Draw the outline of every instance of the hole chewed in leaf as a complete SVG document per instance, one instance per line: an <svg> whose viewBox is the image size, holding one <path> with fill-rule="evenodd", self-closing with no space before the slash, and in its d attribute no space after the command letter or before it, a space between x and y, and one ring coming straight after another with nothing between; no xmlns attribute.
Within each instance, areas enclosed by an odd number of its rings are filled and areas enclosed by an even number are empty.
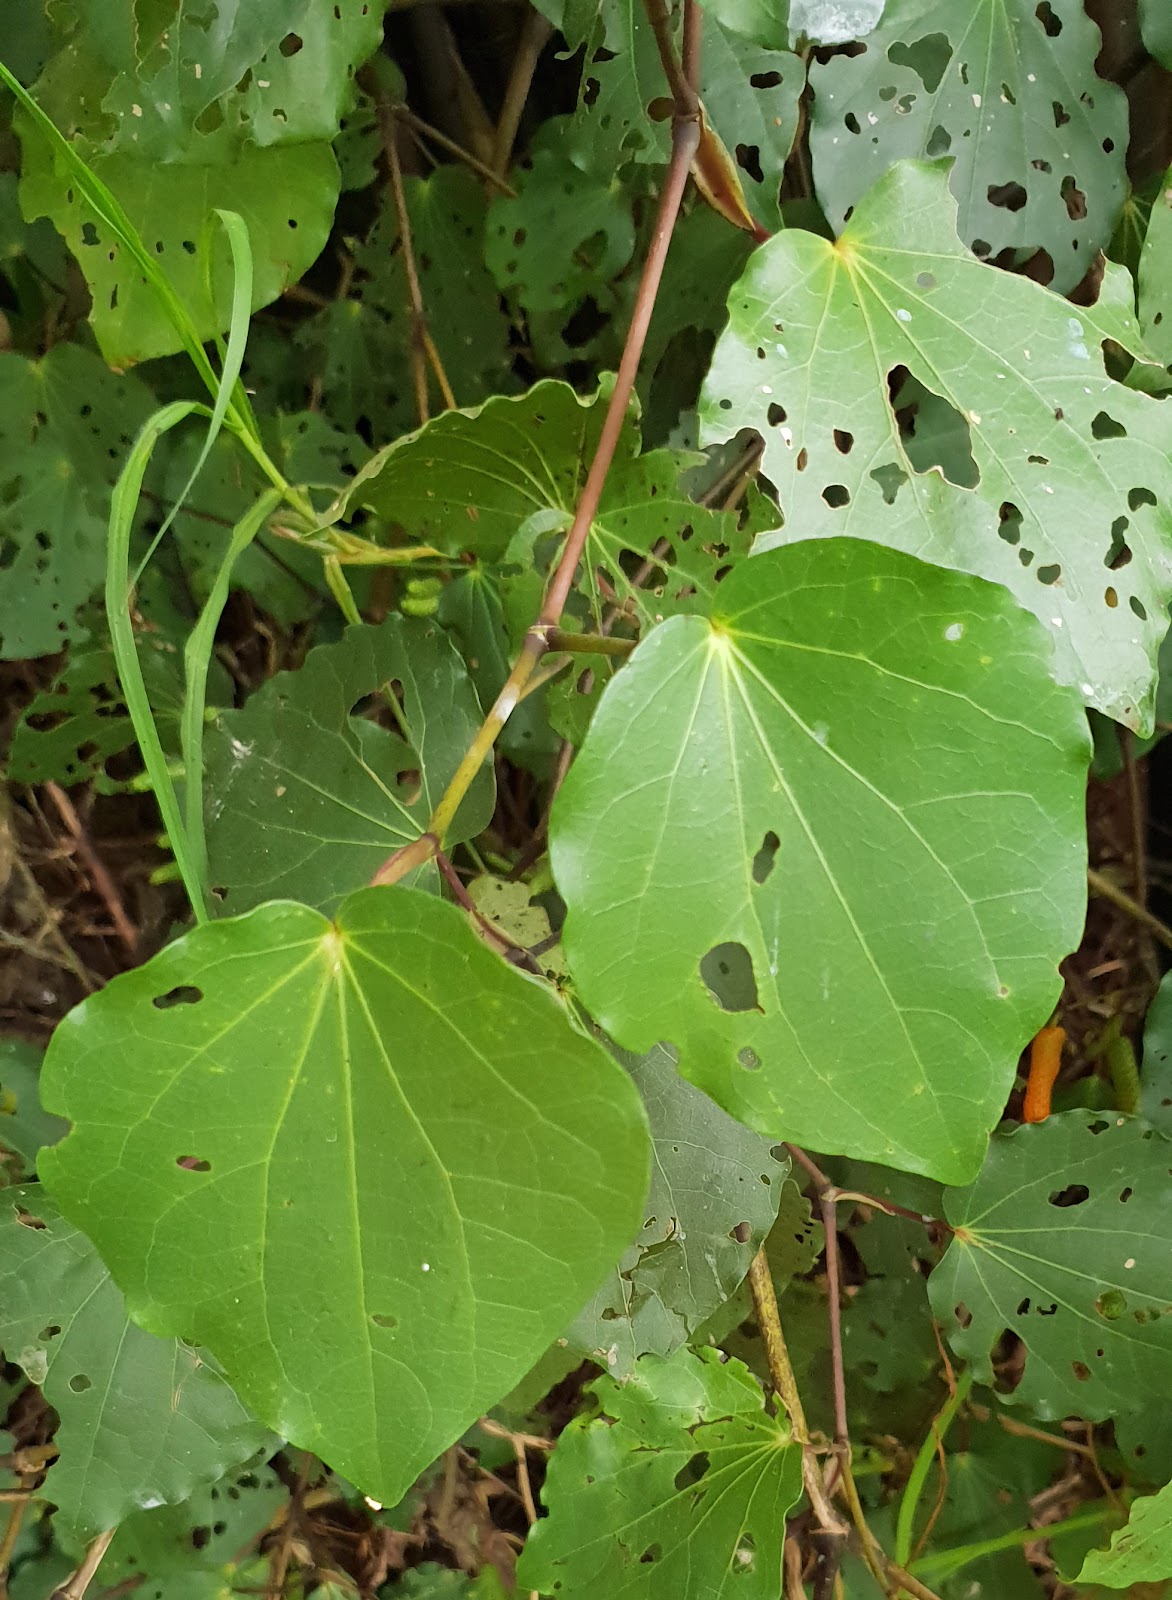
<svg viewBox="0 0 1172 1600"><path fill-rule="evenodd" d="M776 855L781 844L778 835L771 830L766 832L761 845L753 859L751 871L754 882L759 885L767 881L774 868Z"/></svg>
<svg viewBox="0 0 1172 1600"><path fill-rule="evenodd" d="M185 1170L200 1173L210 1172L211 1164L206 1160L190 1155L184 1155L175 1158L175 1165Z"/></svg>
<svg viewBox="0 0 1172 1600"><path fill-rule="evenodd" d="M152 1004L156 1009L165 1010L177 1006L199 1004L204 998L203 990L191 985L178 985L166 993L153 997Z"/></svg>
<svg viewBox="0 0 1172 1600"><path fill-rule="evenodd" d="M746 947L738 942L726 942L708 951L700 961L700 975L716 1003L726 1012L736 1013L762 1010L758 1000L757 984L751 957Z"/></svg>
<svg viewBox="0 0 1172 1600"><path fill-rule="evenodd" d="M695 1485L701 1481L710 1468L710 1459L707 1452L701 1451L690 1457L678 1471L673 1480L675 1489L680 1492Z"/></svg>
<svg viewBox="0 0 1172 1600"><path fill-rule="evenodd" d="M927 94L934 94L938 89L953 55L952 44L943 32L935 32L924 36L910 44L898 40L888 48L887 57L895 65L909 68L918 75Z"/></svg>
<svg viewBox="0 0 1172 1600"><path fill-rule="evenodd" d="M1059 1208L1069 1208L1083 1204L1090 1196L1090 1192L1086 1185L1080 1184L1071 1184L1062 1190L1052 1192L1048 1198L1048 1203Z"/></svg>

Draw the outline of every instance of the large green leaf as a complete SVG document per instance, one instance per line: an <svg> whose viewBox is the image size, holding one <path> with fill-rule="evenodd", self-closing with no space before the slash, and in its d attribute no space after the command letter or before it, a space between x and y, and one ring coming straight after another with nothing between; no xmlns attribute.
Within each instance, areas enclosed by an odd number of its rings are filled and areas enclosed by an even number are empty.
<svg viewBox="0 0 1172 1600"><path fill-rule="evenodd" d="M1135 337L1130 278L1109 265L1100 304L1093 313L1072 306L1023 278L993 273L959 246L945 165L902 162L862 200L839 243L791 230L756 251L730 300L730 325L719 340L703 403L704 436L713 441L753 427L765 438L763 470L777 489L785 528L758 541L761 546L836 533L868 538L1004 584L1053 631L1062 680L1078 685L1088 703L1141 730L1151 717L1156 652L1164 631L1172 578L1166 419L1157 402L1109 380L1098 347L1105 332L1121 343ZM900 436L888 383L906 371L953 408L969 431L976 488L961 487L936 470L919 471Z"/></svg>
<svg viewBox="0 0 1172 1600"><path fill-rule="evenodd" d="M1172 371L1172 291L1169 281L1172 270L1172 171L1165 174L1152 200L1138 260L1137 279L1137 297L1139 322L1147 348L1164 366L1164 372L1153 375L1149 367L1140 367L1132 378L1132 382L1149 389L1167 387L1168 373Z"/></svg>
<svg viewBox="0 0 1172 1600"><path fill-rule="evenodd" d="M732 1594L746 1600L777 1600L786 1515L801 1493L801 1455L783 1423L765 1412L761 1390L745 1366L710 1350L680 1352L670 1361L646 1356L625 1386L603 1378L593 1385L599 1413L576 1418L559 1438L542 1492L550 1516L535 1524L518 1565L518 1584L569 1600L722 1600Z"/></svg>
<svg viewBox="0 0 1172 1600"><path fill-rule="evenodd" d="M1092 1420L1140 1408L1172 1381L1172 1145L1141 1121L1079 1109L995 1138L980 1176L968 1190L947 1197L946 1214L955 1231L954 1241L929 1282L933 1307L957 1353L973 1364L981 1381L992 1381L992 1350L1007 1329L1019 1335L1028 1350L1024 1374L1012 1397L1041 1417L1060 1417L1072 1412Z"/></svg>
<svg viewBox="0 0 1172 1600"><path fill-rule="evenodd" d="M733 31L744 34L763 45L784 45L789 40L795 48L803 41L833 45L847 43L865 36L875 27L883 10L885 0L708 0L703 9Z"/></svg>
<svg viewBox="0 0 1172 1600"><path fill-rule="evenodd" d="M776 1216L788 1163L772 1155L769 1141L743 1127L680 1076L668 1052L659 1047L644 1058L627 1062L647 1108L655 1157L644 1223L634 1243L568 1331L568 1338L620 1380L631 1376L637 1358L647 1353L669 1356L736 1290Z"/></svg>
<svg viewBox="0 0 1172 1600"><path fill-rule="evenodd" d="M0 353L0 570L0 655L13 659L53 654L86 631L77 613L102 585L112 461L124 455L154 405L149 391L134 378L114 376L93 353L77 345L61 343L36 362L14 353Z"/></svg>
<svg viewBox="0 0 1172 1600"><path fill-rule="evenodd" d="M378 627L349 627L340 641L313 649L300 670L272 678L239 710L221 712L206 734L206 788L211 879L233 913L267 900L286 896L331 911L345 894L368 880L391 853L423 832L433 810L481 723L481 711L461 659L445 633L433 623L394 615ZM473 837L487 824L493 809L494 783L490 766L478 774L455 820L454 839Z"/></svg>
<svg viewBox="0 0 1172 1600"><path fill-rule="evenodd" d="M330 922L313 910L283 902L198 929L84 1003L57 1030L45 1065L45 1101L75 1122L70 1136L42 1158L42 1172L68 1215L96 1241L143 1326L206 1343L259 1416L389 1505L396 1502L420 1471L517 1382L567 1323L639 1228L649 1172L645 1115L632 1081L601 1047L578 1032L552 994L486 949L458 910L423 892L399 887L358 891ZM117 1075L95 1069L117 1058Z"/></svg>
<svg viewBox="0 0 1172 1600"><path fill-rule="evenodd" d="M1079 1584L1096 1583L1115 1589L1128 1589L1134 1584L1161 1582L1172 1577L1172 1484L1165 1486L1157 1495L1141 1498L1133 1504L1127 1526L1114 1534L1108 1552L1092 1551L1087 1557L1078 1576Z"/></svg>
<svg viewBox="0 0 1172 1600"><path fill-rule="evenodd" d="M673 618L653 631L610 685L553 810L550 850L566 907L565 952L586 1004L610 1034L629 1050L675 1042L684 1073L732 1113L765 1133L962 1183L979 1169L987 1132L1001 1113L1021 1048L1051 1010L1060 986L1056 964L1078 941L1084 913L1083 797L1088 741L1077 697L1049 681L1049 641L1002 589L857 540L794 544L741 564L720 587L713 619Z"/></svg>
<svg viewBox="0 0 1172 1600"><path fill-rule="evenodd" d="M124 1299L88 1239L62 1219L52 1198L39 1184L4 1190L0 1229L0 1348L38 1384L60 1418L56 1439L61 1453L45 1482L44 1495L58 1505L58 1518L75 1538L87 1540L140 1507L183 1501L201 1484L213 1481L270 1440L270 1434L246 1412L229 1387L199 1351L173 1339L158 1339L128 1321Z"/></svg>
<svg viewBox="0 0 1172 1600"><path fill-rule="evenodd" d="M1101 35L1078 0L972 0L960 9L949 0L888 0L881 23L858 54L837 53L811 67L812 100L811 149L818 196L836 228L896 158L952 156L951 187L959 206L959 235L983 258L1007 248L1031 252L1043 247L1052 258L1054 289L1067 291L1082 278L1112 236L1126 188L1127 102L1121 88L1094 76Z"/></svg>
<svg viewBox="0 0 1172 1600"><path fill-rule="evenodd" d="M1165 1134L1172 1134L1172 975L1165 975L1146 1017L1143 1039L1140 1112L1149 1123Z"/></svg>

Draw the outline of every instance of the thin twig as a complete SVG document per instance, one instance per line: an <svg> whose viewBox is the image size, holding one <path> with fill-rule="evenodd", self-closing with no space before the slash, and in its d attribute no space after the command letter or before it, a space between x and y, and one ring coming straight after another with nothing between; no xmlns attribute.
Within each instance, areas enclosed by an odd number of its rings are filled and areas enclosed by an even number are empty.
<svg viewBox="0 0 1172 1600"><path fill-rule="evenodd" d="M104 902L118 937L130 958L137 955L138 935L126 912L112 877L94 850L74 806L65 792L56 782L46 781L44 788L72 839L74 854L84 868L94 889Z"/></svg>
<svg viewBox="0 0 1172 1600"><path fill-rule="evenodd" d="M609 637L602 634L581 634L568 632L554 627L547 635L547 646L550 651L564 651L574 653L596 653L616 657L624 657L634 651L636 640Z"/></svg>
<svg viewBox="0 0 1172 1600"><path fill-rule="evenodd" d="M1113 881L1109 876L1092 868L1087 869L1087 880L1092 893L1108 900L1146 928L1165 948L1172 949L1172 930L1163 922Z"/></svg>
<svg viewBox="0 0 1172 1600"><path fill-rule="evenodd" d="M440 357L429 331L415 256L394 120L389 107L380 107L380 117L407 284L412 326L409 347L417 409L421 426L430 416L425 362L430 365L447 408L455 409L456 401Z"/></svg>
<svg viewBox="0 0 1172 1600"><path fill-rule="evenodd" d="M514 144L535 71L542 52L553 32L552 25L539 11L531 10L524 21L496 130L492 166L501 178L507 172Z"/></svg>
<svg viewBox="0 0 1172 1600"><path fill-rule="evenodd" d="M53 1591L52 1600L82 1600L117 1530L115 1526L101 1533L90 1544L82 1561L76 1570L66 1582Z"/></svg>
<svg viewBox="0 0 1172 1600"><path fill-rule="evenodd" d="M685 37L689 44L689 74L676 56L671 19L664 0L645 0L645 8L655 39L665 77L678 113L690 117L699 116L699 102L697 92L699 69L699 21L694 5L685 8Z"/></svg>
<svg viewBox="0 0 1172 1600"><path fill-rule="evenodd" d="M309 1478L315 1459L311 1452L305 1450L301 1467L288 1504L288 1514L281 1528L279 1538L273 1554L273 1558L267 1590L268 1600L278 1600L283 1594L293 1541L299 1522Z"/></svg>
<svg viewBox="0 0 1172 1600"><path fill-rule="evenodd" d="M469 168L510 198L516 198L517 191L498 173L472 153L419 116L405 104L398 103L390 108L393 116L402 121L415 133L429 139L446 152L465 163Z"/></svg>
<svg viewBox="0 0 1172 1600"><path fill-rule="evenodd" d="M435 858L440 871L458 902L492 941L516 964L538 976L542 975L540 966L527 948L515 940L483 913L475 904L445 852L441 849L435 852Z"/></svg>

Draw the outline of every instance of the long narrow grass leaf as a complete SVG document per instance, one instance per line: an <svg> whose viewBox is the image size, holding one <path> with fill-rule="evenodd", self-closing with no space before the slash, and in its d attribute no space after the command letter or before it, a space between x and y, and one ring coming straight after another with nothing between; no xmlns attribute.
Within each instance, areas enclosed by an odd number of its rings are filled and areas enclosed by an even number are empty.
<svg viewBox="0 0 1172 1600"><path fill-rule="evenodd" d="M107 551L105 597L108 623L122 691L176 861L197 920L208 920L199 874L189 848L183 816L156 726L137 651L130 605L130 541L145 471L160 437L194 414L211 416L207 407L197 402L176 401L160 409L142 428L127 458L111 495Z"/></svg>
<svg viewBox="0 0 1172 1600"><path fill-rule="evenodd" d="M203 738L207 679L216 630L228 597L232 572L239 557L250 544L280 502L280 492L270 488L235 525L205 605L185 644L185 689L180 734L185 776L184 807L188 851L200 884L201 902L207 904L207 857L203 810Z"/></svg>
<svg viewBox="0 0 1172 1600"><path fill-rule="evenodd" d="M133 580L136 584L191 492L218 436L238 387L248 335L253 285L253 260L247 227L239 213L217 208L216 213L228 236L233 268L233 290L229 335L214 396L214 404L202 447L185 484L136 569ZM249 421L255 426L248 406Z"/></svg>

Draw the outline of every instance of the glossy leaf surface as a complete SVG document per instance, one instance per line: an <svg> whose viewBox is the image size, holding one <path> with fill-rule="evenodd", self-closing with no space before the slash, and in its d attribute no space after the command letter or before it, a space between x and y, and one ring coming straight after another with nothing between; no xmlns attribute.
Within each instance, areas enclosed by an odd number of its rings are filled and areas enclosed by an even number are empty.
<svg viewBox="0 0 1172 1600"><path fill-rule="evenodd" d="M946 1214L957 1235L929 1283L933 1308L957 1354L972 1362L981 1381L993 1379L991 1353L1006 1328L1019 1335L1028 1350L1024 1374L1011 1399L1047 1419L1075 1413L1093 1420L1143 1407L1152 1394L1165 1392L1172 1376L1172 1145L1142 1122L1108 1113L1072 1111L993 1139L982 1174L967 1191L946 1196Z"/></svg>
<svg viewBox="0 0 1172 1600"><path fill-rule="evenodd" d="M1104 332L1121 344L1136 338L1131 279L1110 265L1094 312L1071 306L1023 278L991 273L960 246L945 165L901 162L861 201L838 244L793 229L757 250L730 297L730 324L719 341L702 403L703 434L711 442L754 427L766 441L762 469L777 489L785 526L758 545L843 534L871 539L1003 584L1052 631L1058 672L1095 707L1140 730L1152 715L1156 658L1172 583L1166 426L1157 403L1108 379L1099 348ZM957 426L969 430L973 488L912 459L889 398L889 379L907 372L954 411ZM989 337L989 306L996 295L997 338Z"/></svg>
<svg viewBox="0 0 1172 1600"><path fill-rule="evenodd" d="M1155 1495L1142 1498L1133 1503L1126 1527L1114 1534L1108 1552L1092 1551L1087 1557L1078 1578L1079 1583L1097 1583L1113 1589L1129 1589L1133 1584L1158 1583L1172 1577L1172 1483Z"/></svg>
<svg viewBox="0 0 1172 1600"><path fill-rule="evenodd" d="M721 585L713 618L674 618L654 630L610 684L554 808L550 839L554 872L568 908L564 948L583 997L603 1027L630 1050L669 1040L679 1048L682 1071L733 1114L765 1133L958 1182L976 1173L1024 1044L1046 1018L1058 993L1057 961L1078 941L1084 908L1082 789L1088 742L1077 697L1050 682L1047 638L1001 589L857 540L798 543L745 562Z"/></svg>
<svg viewBox="0 0 1172 1600"><path fill-rule="evenodd" d="M595 1417L578 1416L562 1434L552 1458L542 1495L550 1515L535 1525L519 1565L518 1583L569 1600L594 1600L601 1595L629 1600L726 1600L776 1600L786 1514L801 1492L800 1452L783 1424L765 1412L759 1384L739 1361L724 1364L718 1351L680 1351L670 1362L646 1356L625 1386L604 1378L592 1387L600 1409Z"/></svg>
<svg viewBox="0 0 1172 1600"><path fill-rule="evenodd" d="M69 1216L95 1239L143 1326L208 1344L250 1406L285 1437L324 1456L367 1492L394 1504L422 1468L515 1384L557 1335L638 1230L649 1172L645 1117L634 1085L603 1049L577 1032L552 994L488 952L455 908L417 890L362 890L344 902L333 924L309 908L278 902L243 918L203 926L77 1008L58 1030L46 1065L45 1098L76 1125L42 1167ZM115 1050L125 1065L114 1083L93 1070Z"/></svg>
<svg viewBox="0 0 1172 1600"><path fill-rule="evenodd" d="M44 1491L72 1536L84 1542L141 1507L181 1501L272 1440L267 1431L249 1415L225 1381L197 1350L173 1339L157 1338L129 1322L123 1297L90 1242L62 1218L52 1197L38 1184L4 1190L0 1207L0 1348L38 1384L60 1418L56 1439L62 1455L49 1471Z"/></svg>

